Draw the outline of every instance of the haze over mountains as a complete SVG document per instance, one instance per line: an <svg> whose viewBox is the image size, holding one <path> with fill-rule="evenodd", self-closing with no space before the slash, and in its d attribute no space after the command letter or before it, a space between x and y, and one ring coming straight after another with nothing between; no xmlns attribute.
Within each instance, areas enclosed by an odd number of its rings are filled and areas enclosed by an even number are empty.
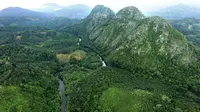
<svg viewBox="0 0 200 112"><path fill-rule="evenodd" d="M183 4L179 4L177 5L165 8L152 12L148 12L147 15L150 16L159 16L166 19L176 19L191 18L200 18L200 8L187 5Z"/></svg>
<svg viewBox="0 0 200 112"><path fill-rule="evenodd" d="M9 7L4 9L0 11L0 16L21 16L38 17L50 17L54 16L59 17L76 18L84 18L90 13L91 9L90 7L82 4L79 4L67 6L61 6L54 3L48 3L43 5L39 8L35 9L31 9L31 10L18 7Z"/></svg>
<svg viewBox="0 0 200 112"><path fill-rule="evenodd" d="M25 9L18 7L9 7L0 11L0 16L22 16L41 17L50 17L54 16L58 17L77 18L86 18L89 14L91 10L91 7L82 4L78 4L67 6L63 6L53 3L46 3L38 8L27 10L29 9ZM144 14L147 16L159 16L166 19L174 19L193 18L200 18L200 8L194 7L188 5L182 4L177 4L179 5L171 6L166 8L155 10L157 11L147 12Z"/></svg>
<svg viewBox="0 0 200 112"><path fill-rule="evenodd" d="M61 6L57 4L53 3L47 3L43 5L40 8L34 9L33 10L40 12L54 14L52 15L62 17L75 18L84 18L90 13L91 9L89 6L81 4L72 5L68 6Z"/></svg>
<svg viewBox="0 0 200 112"><path fill-rule="evenodd" d="M25 9L18 7L9 7L0 11L0 16L5 16L18 17L22 16L35 17L46 17L51 15L49 14L44 13L28 10L29 9Z"/></svg>
<svg viewBox="0 0 200 112"><path fill-rule="evenodd" d="M45 4L44 4L38 8L32 9L39 12L50 13L54 12L55 11L59 10L63 8L64 7L54 3L47 3Z"/></svg>

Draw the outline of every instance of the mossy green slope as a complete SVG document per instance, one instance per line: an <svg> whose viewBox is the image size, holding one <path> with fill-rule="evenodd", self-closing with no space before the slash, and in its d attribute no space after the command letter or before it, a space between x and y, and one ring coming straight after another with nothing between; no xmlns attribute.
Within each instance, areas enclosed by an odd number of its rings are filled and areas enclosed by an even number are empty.
<svg viewBox="0 0 200 112"><path fill-rule="evenodd" d="M85 73L79 71L74 73L80 78L74 82L71 77L69 81L67 78L64 79L70 82L70 93L69 110L73 112L96 112L100 111L107 112L120 112L124 111L131 112L177 112L181 111L190 112L199 112L200 107L198 102L199 96L199 86L197 82L200 78L198 67L195 63L196 59L189 47L186 39L181 33L176 30L164 20L159 17L155 17L145 18L141 12L136 7L127 7L121 10L115 15L112 10L103 6L98 6L93 9L91 14L77 26L82 30L76 34L83 39L82 46L97 50L106 60L109 66L104 68L104 67ZM62 76L67 77L67 72Z"/></svg>
<svg viewBox="0 0 200 112"><path fill-rule="evenodd" d="M110 11L105 10L107 13L101 11L95 14L100 15L105 18L100 21L102 22L95 24L94 20L100 20L92 16L94 12L90 15L88 17L85 21L85 23L88 23L86 28L88 28L89 37L97 48L103 51L108 58L107 59L112 62L117 63L123 66L129 66L141 67L145 67L152 68L156 69L162 67L165 61L170 61L176 59L175 64L187 65L192 63L195 59L192 54L189 50L186 39L183 35L174 29L164 20L158 17L154 17L146 18L137 8L133 7L126 7L118 12L115 16L110 9ZM93 21L88 21L88 20L93 17ZM92 10L97 10L97 7ZM112 15L111 18L107 15ZM128 62L127 60L128 57Z"/></svg>

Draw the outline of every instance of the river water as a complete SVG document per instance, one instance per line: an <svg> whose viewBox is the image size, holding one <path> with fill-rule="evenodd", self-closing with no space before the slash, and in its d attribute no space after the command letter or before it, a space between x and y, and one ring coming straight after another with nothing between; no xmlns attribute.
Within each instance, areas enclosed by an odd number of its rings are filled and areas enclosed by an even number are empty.
<svg viewBox="0 0 200 112"><path fill-rule="evenodd" d="M77 42L78 46L80 46L80 42L83 40L80 38L78 40L78 44Z"/></svg>
<svg viewBox="0 0 200 112"><path fill-rule="evenodd" d="M59 88L58 88L60 96L61 96L61 103L60 108L60 112L65 112L66 109L67 99L65 91L64 83L59 77L59 73L56 73L56 76L58 80L59 84Z"/></svg>
<svg viewBox="0 0 200 112"><path fill-rule="evenodd" d="M67 101L67 97L65 91L64 83L63 80L60 79L59 74L60 73L56 73L56 76L58 80L59 86L59 88L58 88L61 99L60 112L65 112L66 110ZM103 67L106 67L107 66L105 62L101 56L99 55L98 55L102 64ZM77 43L79 47L81 41L83 40L80 38L79 37L78 43Z"/></svg>
<svg viewBox="0 0 200 112"><path fill-rule="evenodd" d="M98 55L102 64L103 67L106 67L107 66L105 62L101 56L99 55Z"/></svg>

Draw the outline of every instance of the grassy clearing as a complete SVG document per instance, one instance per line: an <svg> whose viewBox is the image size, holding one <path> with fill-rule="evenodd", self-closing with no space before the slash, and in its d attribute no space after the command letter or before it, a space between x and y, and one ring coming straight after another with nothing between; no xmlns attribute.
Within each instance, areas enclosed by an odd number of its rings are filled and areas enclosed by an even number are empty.
<svg viewBox="0 0 200 112"><path fill-rule="evenodd" d="M48 33L46 32L40 32L41 34L46 35Z"/></svg>
<svg viewBox="0 0 200 112"><path fill-rule="evenodd" d="M86 54L87 53L81 50L78 50L69 54L65 54L59 53L61 54L56 54L57 59L62 62L70 62L68 61L72 58L74 58L79 61L83 59L84 57L85 59Z"/></svg>
<svg viewBox="0 0 200 112"><path fill-rule="evenodd" d="M70 57L70 55L68 54L56 54L57 59L62 62L64 62L69 61Z"/></svg>
<svg viewBox="0 0 200 112"><path fill-rule="evenodd" d="M21 40L22 36L18 36L17 35L16 40Z"/></svg>

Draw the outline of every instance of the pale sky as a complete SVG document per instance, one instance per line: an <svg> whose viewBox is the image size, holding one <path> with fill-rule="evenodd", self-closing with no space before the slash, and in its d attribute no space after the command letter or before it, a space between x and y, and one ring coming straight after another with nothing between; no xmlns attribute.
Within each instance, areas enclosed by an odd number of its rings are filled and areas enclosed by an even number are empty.
<svg viewBox="0 0 200 112"><path fill-rule="evenodd" d="M200 1L198 0L0 0L0 10L7 7L12 6L17 6L19 7L31 9L32 8L37 8L46 3L56 3L63 6L67 6L73 4L84 4L93 7L98 4L101 4L109 7L116 12L117 11L122 8L126 6L134 6L138 8L143 11L154 10L159 8L163 8L168 6L175 5L181 3L188 5L190 5L200 7Z"/></svg>

